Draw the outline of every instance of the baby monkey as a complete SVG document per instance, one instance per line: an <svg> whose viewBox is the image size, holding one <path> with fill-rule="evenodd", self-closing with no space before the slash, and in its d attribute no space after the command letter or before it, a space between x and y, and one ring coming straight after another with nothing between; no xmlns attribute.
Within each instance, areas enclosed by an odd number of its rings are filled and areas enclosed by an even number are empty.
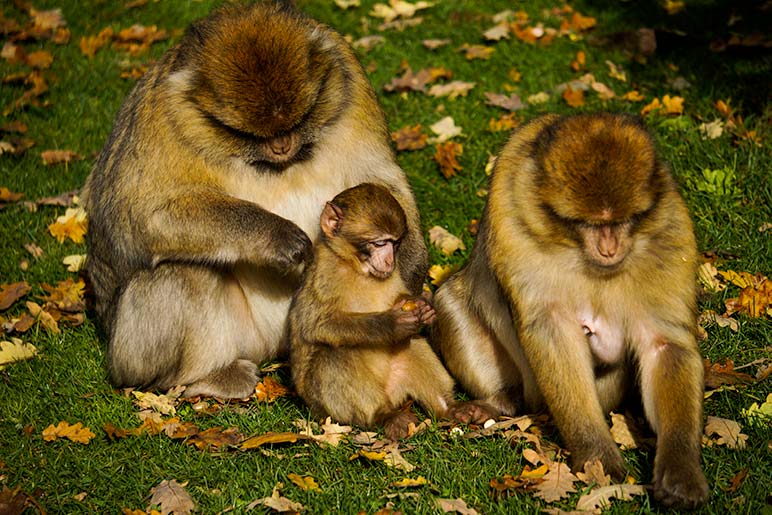
<svg viewBox="0 0 772 515"><path fill-rule="evenodd" d="M400 244L407 231L406 215L397 200L383 187L370 183L364 183L340 193L325 206L320 217L322 236L315 248L313 262L306 271L302 285L295 295L290 309L289 322L291 368L296 390L318 417L330 416L340 422L369 427L382 424L387 438L396 439L407 436L409 424L419 422L414 413L399 408L411 398L438 417L448 416L464 422L482 422L490 416L481 403L454 403L453 398L454 382L424 338L417 336L421 327L434 321L435 313L431 305L421 297L411 295L400 274L393 273L398 267Z"/></svg>

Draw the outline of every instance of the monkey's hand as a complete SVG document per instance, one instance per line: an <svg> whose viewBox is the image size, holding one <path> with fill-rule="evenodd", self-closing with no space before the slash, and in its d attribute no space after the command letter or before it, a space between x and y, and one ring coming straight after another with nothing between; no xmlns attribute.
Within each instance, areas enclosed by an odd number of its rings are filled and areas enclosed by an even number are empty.
<svg viewBox="0 0 772 515"><path fill-rule="evenodd" d="M269 229L270 234L268 247L260 250L267 264L281 271L287 271L300 264L310 262L312 255L312 242L306 233L291 221L276 216Z"/></svg>
<svg viewBox="0 0 772 515"><path fill-rule="evenodd" d="M420 297L402 299L393 306L391 313L394 320L394 326L395 340L400 341L415 335L420 331L421 326L434 320L435 314L433 307Z"/></svg>

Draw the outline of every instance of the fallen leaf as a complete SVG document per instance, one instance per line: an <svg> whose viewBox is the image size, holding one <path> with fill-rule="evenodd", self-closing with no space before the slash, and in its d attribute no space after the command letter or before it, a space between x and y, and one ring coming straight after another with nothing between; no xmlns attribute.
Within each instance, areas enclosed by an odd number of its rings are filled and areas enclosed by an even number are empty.
<svg viewBox="0 0 772 515"><path fill-rule="evenodd" d="M269 444L294 443L300 440L307 440L311 439L308 435L289 432L269 432L264 434L252 437L245 440L240 443L239 448L244 450L254 449Z"/></svg>
<svg viewBox="0 0 772 515"><path fill-rule="evenodd" d="M586 64L586 56L585 52L580 50L577 53L574 59L570 64L571 68L576 72L583 70Z"/></svg>
<svg viewBox="0 0 772 515"><path fill-rule="evenodd" d="M511 30L509 23L500 23L487 30L483 33L483 37L487 40L494 41L498 41L502 39L509 39Z"/></svg>
<svg viewBox="0 0 772 515"><path fill-rule="evenodd" d="M423 92L426 90L426 86L433 80L431 71L428 69L422 69L415 73L413 72L411 68L407 68L401 77L392 79L389 84L384 85L383 89L388 92L395 92L416 91Z"/></svg>
<svg viewBox="0 0 772 515"><path fill-rule="evenodd" d="M727 286L717 279L718 271L714 265L709 262L704 262L698 268L698 280L706 290L711 293L717 293L725 289Z"/></svg>
<svg viewBox="0 0 772 515"><path fill-rule="evenodd" d="M626 484L619 484L615 485L604 486L592 489L588 494L581 496L576 505L576 509L580 511L594 511L603 509L611 505L612 499L617 499L623 501L627 501L632 500L634 495L645 495L646 491L644 486L640 485Z"/></svg>
<svg viewBox="0 0 772 515"><path fill-rule="evenodd" d="M112 27L106 27L96 35L86 36L81 37L79 44L80 49L83 55L84 55L90 59L93 58L96 52L108 44L113 38L115 34Z"/></svg>
<svg viewBox="0 0 772 515"><path fill-rule="evenodd" d="M516 117L515 113L507 113L502 115L497 119L493 119L493 118L489 120L489 130L493 132L508 131L516 127L519 123Z"/></svg>
<svg viewBox="0 0 772 515"><path fill-rule="evenodd" d="M455 125L453 118L449 116L447 116L430 126L430 129L438 136L429 140L429 142L434 143L442 143L462 134L462 128Z"/></svg>
<svg viewBox="0 0 772 515"><path fill-rule="evenodd" d="M668 95L664 95L662 99L662 103L664 107L665 114L677 114L679 115L683 113L683 106L684 98L677 96L671 97Z"/></svg>
<svg viewBox="0 0 772 515"><path fill-rule="evenodd" d="M581 481L588 485L595 485L599 487L605 487L611 485L611 479L610 475L605 474L604 468L602 463L598 458L584 463L584 472L578 472L576 475Z"/></svg>
<svg viewBox="0 0 772 515"><path fill-rule="evenodd" d="M739 322L735 319L721 315L711 310L707 310L700 313L699 322L701 326L707 323L714 323L720 327L729 327L732 332L739 332Z"/></svg>
<svg viewBox="0 0 772 515"><path fill-rule="evenodd" d="M49 294L40 298L46 302L46 308L54 307L58 310L73 313L82 312L85 308L85 302L84 298L85 284L82 279L74 280L70 278L59 282L56 287L52 286L42 282L41 287Z"/></svg>
<svg viewBox="0 0 772 515"><path fill-rule="evenodd" d="M444 228L439 226L434 226L429 231L429 237L430 241L435 247L439 249L446 255L452 255L457 250L465 250L466 248L462 240L448 231Z"/></svg>
<svg viewBox="0 0 772 515"><path fill-rule="evenodd" d="M47 197L41 198L35 201L35 205L45 205L66 207L70 207L78 203L77 190L72 190L53 197Z"/></svg>
<svg viewBox="0 0 772 515"><path fill-rule="evenodd" d="M483 45L471 45L464 43L458 50L463 53L466 59L469 60L479 59L486 60L490 58L494 52L496 48Z"/></svg>
<svg viewBox="0 0 772 515"><path fill-rule="evenodd" d="M48 166L61 163L69 163L70 161L83 159L80 155L75 152L68 150L48 150L40 152L44 164Z"/></svg>
<svg viewBox="0 0 772 515"><path fill-rule="evenodd" d="M288 395L289 390L277 380L272 377L268 376L255 386L255 396L257 401L269 403L273 402L277 399Z"/></svg>
<svg viewBox="0 0 772 515"><path fill-rule="evenodd" d="M377 451L359 450L348 458L350 462L361 457L366 459L370 461L382 461L387 457L387 452L383 451Z"/></svg>
<svg viewBox="0 0 772 515"><path fill-rule="evenodd" d="M651 102L642 108L640 112L641 116L645 116L654 111L661 109L662 105L658 98L654 98Z"/></svg>
<svg viewBox="0 0 772 515"><path fill-rule="evenodd" d="M428 94L435 97L447 97L450 99L454 99L460 96L466 96L469 91L475 87L476 83L472 82L467 82L456 80L457 81L452 81L446 84L440 84L434 85L429 89Z"/></svg>
<svg viewBox="0 0 772 515"><path fill-rule="evenodd" d="M53 57L50 52L42 50L27 54L25 58L25 63L29 66L33 68L40 69L46 69L50 67L53 62Z"/></svg>
<svg viewBox="0 0 772 515"><path fill-rule="evenodd" d="M59 438L66 438L77 443L88 444L96 435L88 428L83 426L81 422L71 425L65 421L61 421L55 426L52 424L43 430L42 434L44 441L53 441Z"/></svg>
<svg viewBox="0 0 772 515"><path fill-rule="evenodd" d="M21 490L21 486L18 486L13 489L8 488L8 487L4 485L0 493L0 512L11 515L20 514L24 513L26 508L34 504L29 501L30 497L26 493Z"/></svg>
<svg viewBox="0 0 772 515"><path fill-rule="evenodd" d="M428 135L422 133L422 124L417 124L413 126L407 126L392 133L391 136L392 140L395 144L398 151L417 150L424 148L427 146Z"/></svg>
<svg viewBox="0 0 772 515"><path fill-rule="evenodd" d="M553 502L565 497L576 491L572 484L579 479L572 474L568 465L562 462L553 462L549 467L549 472L542 478L542 482L534 486L534 495L542 499L546 502Z"/></svg>
<svg viewBox="0 0 772 515"><path fill-rule="evenodd" d="M396 443L387 450L387 454L383 460L384 464L390 467L398 469L408 473L412 472L415 468L415 466L408 462L402 455Z"/></svg>
<svg viewBox="0 0 772 515"><path fill-rule="evenodd" d="M772 420L772 393L768 394L765 402L760 405L756 402L752 403L747 410L743 408L742 413L748 420L751 425L755 425L768 426ZM768 365L766 370L767 376L772 368Z"/></svg>
<svg viewBox="0 0 772 515"><path fill-rule="evenodd" d="M66 26L67 22L64 18L61 8L39 11L34 8L30 8L29 12L32 19L34 28L43 31L51 30Z"/></svg>
<svg viewBox="0 0 772 515"><path fill-rule="evenodd" d="M592 82L591 89L597 92L599 97L603 100L610 100L616 96L615 92L606 85L602 83L598 82Z"/></svg>
<svg viewBox="0 0 772 515"><path fill-rule="evenodd" d="M148 512L152 506L160 506L162 515L173 513L179 515L188 515L196 509L195 503L192 498L185 489L186 483L181 484L173 480L164 480L151 490L150 506L148 506Z"/></svg>
<svg viewBox="0 0 772 515"><path fill-rule="evenodd" d="M23 245L23 248L33 257L37 260L42 256L44 252L42 248L37 245L33 243L28 243Z"/></svg>
<svg viewBox="0 0 772 515"><path fill-rule="evenodd" d="M527 104L539 104L547 102L551 96L545 92L540 92L535 94L534 94L527 97Z"/></svg>
<svg viewBox="0 0 772 515"><path fill-rule="evenodd" d="M202 431L198 431L187 440L186 443L194 446L200 450L206 450L212 448L217 450L225 448L238 446L244 439L243 435L234 427L224 429L220 426L216 426ZM174 437L180 437L176 433Z"/></svg>
<svg viewBox="0 0 772 515"><path fill-rule="evenodd" d="M637 90L632 90L622 95L622 99L632 102L640 102L644 100L644 96L640 94Z"/></svg>
<svg viewBox="0 0 772 515"><path fill-rule="evenodd" d="M735 384L750 383L754 382L753 376L741 372L737 372L734 368L734 362L728 358L722 363L712 363L708 360L704 360L705 376L705 385L709 388L714 389L727 384Z"/></svg>
<svg viewBox="0 0 772 515"><path fill-rule="evenodd" d="M369 35L371 36L366 36L352 42L352 47L368 51L380 44L383 44L385 41L385 37L378 35Z"/></svg>
<svg viewBox="0 0 772 515"><path fill-rule="evenodd" d="M172 415L176 413L176 407L179 403L179 397L182 392L175 392L170 395L166 394L160 395L150 392L144 392L133 390L131 393L136 399L134 403L140 410L148 409L166 415Z"/></svg>
<svg viewBox="0 0 772 515"><path fill-rule="evenodd" d="M486 101L486 105L489 105L502 108L510 111L514 111L525 108L526 106L517 94L513 93L509 96L501 94L487 92L485 93Z"/></svg>
<svg viewBox="0 0 772 515"><path fill-rule="evenodd" d="M442 265L436 264L431 266L428 272L428 276L432 279L431 282L432 285L439 286L449 277L455 272L457 268L452 265Z"/></svg>
<svg viewBox="0 0 772 515"><path fill-rule="evenodd" d="M361 5L360 0L334 0L335 4L342 9L347 9L351 7L358 7Z"/></svg>
<svg viewBox="0 0 772 515"><path fill-rule="evenodd" d="M11 337L10 341L0 341L0 371L8 364L18 361L30 359L37 354L37 350L35 346L29 343L26 343L19 339Z"/></svg>
<svg viewBox="0 0 772 515"><path fill-rule="evenodd" d="M31 291L31 288L26 281L9 284L4 284L0 285L0 311L7 309L14 303Z"/></svg>
<svg viewBox="0 0 772 515"><path fill-rule="evenodd" d="M698 127L698 129L703 139L713 140L719 138L723 134L723 130L724 124L721 120L715 119L714 121L700 124Z"/></svg>
<svg viewBox="0 0 772 515"><path fill-rule="evenodd" d="M610 430L614 442L618 444L622 450L633 449L639 448L634 433L634 431L630 428L628 419L623 414L611 413L612 426Z"/></svg>
<svg viewBox="0 0 772 515"><path fill-rule="evenodd" d="M443 513L458 513L462 515L478 515L477 511L467 506L466 502L461 499L436 499L436 504Z"/></svg>
<svg viewBox="0 0 772 515"><path fill-rule="evenodd" d="M57 322L50 313L46 311L36 303L29 301L25 303L25 304L29 312L35 319L38 322L46 329L54 334L60 334L61 332Z"/></svg>
<svg viewBox="0 0 772 515"><path fill-rule="evenodd" d="M75 208L68 208L64 215L58 217L56 221L48 226L49 233L57 239L62 244L67 237L76 244L83 243L85 235L87 231L87 216L85 210L80 207Z"/></svg>
<svg viewBox="0 0 772 515"><path fill-rule="evenodd" d="M327 417L321 427L323 433L319 435L315 435L312 433L308 434L315 442L328 444L336 447L344 437L347 434L351 433L352 427L350 426L340 425L331 421L331 417ZM308 429L310 432L310 427Z"/></svg>
<svg viewBox="0 0 772 515"><path fill-rule="evenodd" d="M421 1L412 4L403 0L390 0L388 5L379 3L375 4L369 14L374 17L381 18L388 22L400 17L405 18L410 18L414 16L416 12L433 6L433 2Z"/></svg>
<svg viewBox="0 0 772 515"><path fill-rule="evenodd" d="M606 60L605 63L609 70L609 76L614 79L618 80L622 82L626 82L627 78L625 72L619 68L618 68L616 64L609 60Z"/></svg>
<svg viewBox="0 0 772 515"><path fill-rule="evenodd" d="M81 254L77 255L70 255L66 256L62 259L62 263L67 267L67 271L77 273L82 269L85 264L86 260L86 254Z"/></svg>
<svg viewBox="0 0 772 515"><path fill-rule="evenodd" d="M7 203L16 202L25 196L21 193L15 193L11 192L8 188L4 187L0 187L0 203Z"/></svg>
<svg viewBox="0 0 772 515"><path fill-rule="evenodd" d="M422 41L422 45L426 48L432 50L446 46L451 43L451 39L426 39Z"/></svg>
<svg viewBox="0 0 772 515"><path fill-rule="evenodd" d="M302 476L293 473L289 473L287 477L296 485L305 491L322 491L312 476Z"/></svg>
<svg viewBox="0 0 772 515"><path fill-rule="evenodd" d="M579 89L573 89L570 85L563 91L562 96L563 98L570 107L580 107L584 105L584 92Z"/></svg>
<svg viewBox="0 0 772 515"><path fill-rule="evenodd" d="M741 428L740 424L735 421L718 417L708 416L704 431L705 435L709 437L713 435L719 435L715 442L717 445L725 445L730 448L743 450L745 447L748 436L740 432Z"/></svg>
<svg viewBox="0 0 772 515"><path fill-rule="evenodd" d="M429 484L428 480L424 476L420 476L416 478L404 478L400 480L391 483L391 487L404 488L413 488L423 486Z"/></svg>
<svg viewBox="0 0 772 515"><path fill-rule="evenodd" d="M436 144L436 152L433 158L440 166L440 171L447 180L456 175L456 173L462 169L461 165L460 165L455 157L463 153L463 146L457 142L447 141L448 142Z"/></svg>
<svg viewBox="0 0 772 515"><path fill-rule="evenodd" d="M741 469L737 474L730 479L730 486L726 487L721 487L722 491L729 493L735 493L741 487L748 475L750 471L750 467L746 467Z"/></svg>
<svg viewBox="0 0 772 515"><path fill-rule="evenodd" d="M246 506L246 510L249 511L253 509L257 506L262 505L280 513L291 512L299 512L304 510L306 508L300 503L294 502L280 494L280 489L284 487L283 483L279 483L274 488L271 496L256 500Z"/></svg>

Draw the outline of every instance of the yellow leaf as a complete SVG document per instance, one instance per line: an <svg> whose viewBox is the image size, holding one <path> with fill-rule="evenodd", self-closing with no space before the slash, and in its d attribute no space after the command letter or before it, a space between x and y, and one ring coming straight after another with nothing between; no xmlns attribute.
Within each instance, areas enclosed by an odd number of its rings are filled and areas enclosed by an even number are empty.
<svg viewBox="0 0 772 515"><path fill-rule="evenodd" d="M301 476L290 472L287 476L292 482L305 491L322 491L312 476Z"/></svg>
<svg viewBox="0 0 772 515"><path fill-rule="evenodd" d="M652 112L652 111L660 109L662 105L657 97L652 102L643 107L640 113L642 117L645 116Z"/></svg>
<svg viewBox="0 0 772 515"><path fill-rule="evenodd" d="M727 281L741 288L751 287L754 283L753 279L753 275L747 272L742 271L740 272L736 272L732 270L726 271L718 271L718 275L719 274Z"/></svg>
<svg viewBox="0 0 772 515"><path fill-rule="evenodd" d="M580 107L584 105L584 92L580 89L573 89L572 87L568 86L564 91L562 95L563 98L570 107Z"/></svg>
<svg viewBox="0 0 772 515"><path fill-rule="evenodd" d="M387 454L386 452L381 452L362 450L356 451L356 453L349 457L349 461L353 461L353 460L361 457L371 461L382 461L386 458Z"/></svg>
<svg viewBox="0 0 772 515"><path fill-rule="evenodd" d="M632 102L640 102L644 100L644 96L640 94L637 90L633 90L626 93L622 96L623 99Z"/></svg>
<svg viewBox="0 0 772 515"><path fill-rule="evenodd" d="M531 470L525 470L521 473L519 477L529 479L536 479L541 478L547 474L549 470L549 465L546 463L535 469Z"/></svg>
<svg viewBox="0 0 772 515"><path fill-rule="evenodd" d="M80 207L75 208L68 208L65 214L57 218L56 222L49 225L48 228L51 235L55 237L62 244L66 238L70 239L77 244L84 242L84 237L87 231L87 216L85 210Z"/></svg>
<svg viewBox="0 0 772 515"><path fill-rule="evenodd" d="M678 96L670 97L669 95L665 95L662 99L665 114L679 114L679 115L683 113L683 105L684 99Z"/></svg>
<svg viewBox="0 0 772 515"><path fill-rule="evenodd" d="M391 486L401 488L412 488L421 486L426 485L430 482L423 476L420 476L416 478L405 478L395 482L391 483Z"/></svg>
<svg viewBox="0 0 772 515"><path fill-rule="evenodd" d="M300 440L307 440L310 438L306 435L296 433L286 432L274 433L276 432L271 432L256 436L247 439L240 444L239 448L243 450L247 450L260 447L260 446L268 444L287 443L294 443Z"/></svg>
<svg viewBox="0 0 772 515"><path fill-rule="evenodd" d="M56 426L50 425L43 431L42 436L45 441L52 441L61 438L66 438L74 442L85 444L88 444L95 435L89 428L85 427L79 422L72 425L65 421L61 421Z"/></svg>
<svg viewBox="0 0 772 515"><path fill-rule="evenodd" d="M35 356L37 352L37 350L34 345L24 342L17 338L11 338L11 341L0 341L0 369L4 368L5 365L18 361L29 359Z"/></svg>
<svg viewBox="0 0 772 515"><path fill-rule="evenodd" d="M466 248L462 240L442 227L438 226L434 226L429 231L429 236L430 242L444 254L450 256L457 250L465 250Z"/></svg>
<svg viewBox="0 0 772 515"><path fill-rule="evenodd" d="M431 284L438 286L442 284L455 270L455 267L448 265L432 265L428 272L429 277L432 279Z"/></svg>

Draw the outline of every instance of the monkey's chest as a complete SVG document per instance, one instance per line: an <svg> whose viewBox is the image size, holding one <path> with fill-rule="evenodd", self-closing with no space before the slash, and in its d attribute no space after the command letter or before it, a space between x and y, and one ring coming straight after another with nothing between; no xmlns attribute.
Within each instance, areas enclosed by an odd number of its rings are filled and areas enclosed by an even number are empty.
<svg viewBox="0 0 772 515"><path fill-rule="evenodd" d="M624 333L621 322L611 321L608 317L600 315L588 310L578 312L578 321L582 328L586 336L588 344L594 357L601 362L605 364L617 364L623 359L625 354Z"/></svg>

